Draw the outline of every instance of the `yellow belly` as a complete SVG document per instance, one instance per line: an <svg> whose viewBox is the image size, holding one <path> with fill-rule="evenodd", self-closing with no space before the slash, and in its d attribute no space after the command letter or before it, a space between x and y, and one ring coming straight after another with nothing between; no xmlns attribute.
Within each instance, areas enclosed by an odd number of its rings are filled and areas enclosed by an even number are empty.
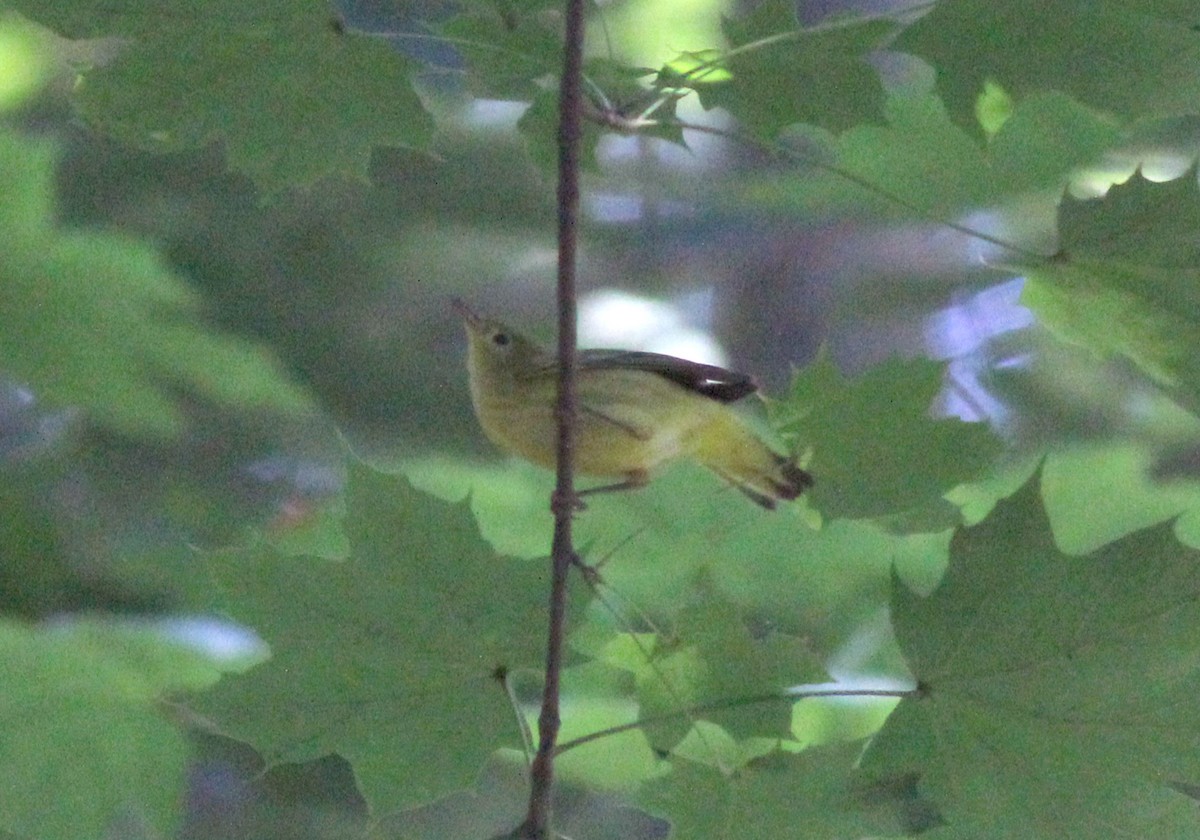
<svg viewBox="0 0 1200 840"><path fill-rule="evenodd" d="M668 381L642 372L605 371L582 377L578 389L580 409L574 460L578 471L590 476L618 478L641 472L649 472L675 458L693 454L697 433L716 413L727 408L690 392ZM557 428L553 408L553 393L549 391L532 400L527 393L520 402L496 397L476 404L480 422L487 436L500 447L549 469L555 466Z"/></svg>

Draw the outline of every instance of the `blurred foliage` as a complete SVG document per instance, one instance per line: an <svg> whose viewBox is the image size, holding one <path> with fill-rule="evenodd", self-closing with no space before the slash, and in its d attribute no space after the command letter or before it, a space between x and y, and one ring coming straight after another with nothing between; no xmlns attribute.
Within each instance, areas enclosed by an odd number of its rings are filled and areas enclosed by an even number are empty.
<svg viewBox="0 0 1200 840"><path fill-rule="evenodd" d="M163 693L204 687L216 682L223 668L203 654L166 638L153 627L119 622L79 620L38 628L6 619L0 622L0 659L6 679L0 713L9 728L4 737L4 783L0 789L0 808L6 828L26 837L100 836L118 811L131 809L164 830L177 825L188 753L183 732L154 708Z"/></svg>
<svg viewBox="0 0 1200 840"><path fill-rule="evenodd" d="M327 4L310 0L269 0L248 8L236 0L208 2L201 13L189 2L120 2L100 8L85 2L25 2L10 0L6 4L70 39L121 38L122 46L114 60L92 66L75 93L82 112L98 127L129 144L161 151L197 147L223 139L230 161L249 174L268 194L345 170L365 173L374 145L426 147L434 126L408 82L410 64L380 40L347 31Z"/></svg>
<svg viewBox="0 0 1200 840"><path fill-rule="evenodd" d="M1046 4L943 0L917 12L821 16L838 3L669 4L622 0L591 13L581 288L626 293L613 325L632 326L652 298L764 381L773 396L751 421L781 437L817 478L813 494L768 514L695 465L678 465L635 494L594 497L575 525L592 592L575 591L564 705L559 824L575 838L782 836L1005 836L1193 835L1195 619L1200 368L1196 368L1197 70L1194 9L1179 0ZM519 822L526 791L522 756L541 679L550 475L492 457L470 416L452 295L535 332L547 324L555 262L553 156L561 10L541 0L399 3L390 0L233 2L9 0L0 22L0 585L6 689L0 708L0 831L49 840L90 836L492 838ZM158 619L217 615L241 624L270 644L271 660L249 670L218 655L228 631L180 642ZM829 680L884 692L883 698L806 698L795 686ZM687 29L652 24L668 7Z"/></svg>
<svg viewBox="0 0 1200 840"><path fill-rule="evenodd" d="M310 407L305 396L285 382L261 352L235 339L216 336L189 322L196 303L190 290L170 274L157 252L116 236L57 230L51 217L51 159L46 149L5 133L0 136L0 165L6 204L0 227L6 245L0 264L3 297L0 308L0 350L9 376L37 385L39 394L58 404L83 406L99 423L127 433L149 437L179 435L183 419L170 392L184 386L218 402L244 407L297 413Z"/></svg>

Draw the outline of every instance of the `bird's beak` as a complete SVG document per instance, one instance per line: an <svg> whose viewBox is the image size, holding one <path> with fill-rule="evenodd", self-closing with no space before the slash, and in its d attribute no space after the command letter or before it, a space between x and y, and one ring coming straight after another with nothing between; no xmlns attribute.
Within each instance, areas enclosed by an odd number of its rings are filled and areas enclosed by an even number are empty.
<svg viewBox="0 0 1200 840"><path fill-rule="evenodd" d="M474 329L478 329L482 326L484 319L474 311L460 298L454 297L451 302L452 307L459 316L466 322L468 326Z"/></svg>

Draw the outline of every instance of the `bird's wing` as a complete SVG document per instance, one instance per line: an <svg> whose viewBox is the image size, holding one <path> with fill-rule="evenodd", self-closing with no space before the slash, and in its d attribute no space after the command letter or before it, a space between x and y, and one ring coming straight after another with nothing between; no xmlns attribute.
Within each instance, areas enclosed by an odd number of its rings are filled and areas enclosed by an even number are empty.
<svg viewBox="0 0 1200 840"><path fill-rule="evenodd" d="M757 382L750 376L717 366L704 364L663 354L639 351L589 349L579 352L579 366L582 371L613 369L638 370L656 374L686 389L708 398L724 403L734 402L758 390Z"/></svg>
<svg viewBox="0 0 1200 840"><path fill-rule="evenodd" d="M615 415L613 411L601 409L584 402L580 405L580 409L583 414L613 426L639 441L648 441L652 439L654 434L653 428L633 419L623 419Z"/></svg>

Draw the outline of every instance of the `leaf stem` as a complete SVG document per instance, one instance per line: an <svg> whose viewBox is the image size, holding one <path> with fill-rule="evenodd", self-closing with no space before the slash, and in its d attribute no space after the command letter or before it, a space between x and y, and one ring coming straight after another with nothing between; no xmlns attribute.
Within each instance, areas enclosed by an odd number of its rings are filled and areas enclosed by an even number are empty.
<svg viewBox="0 0 1200 840"><path fill-rule="evenodd" d="M681 74L683 78L693 81L700 79L710 71L724 67L731 59L782 43L801 41L807 37L862 26L878 21L895 21L902 16L907 17L917 13L922 14L935 6L936 2L930 0L906 7L894 9L880 13L835 17L810 26L804 26L767 36L729 49Z"/></svg>
<svg viewBox="0 0 1200 840"><path fill-rule="evenodd" d="M560 723L559 693L565 631L567 577L577 558L573 549L572 521L577 505L573 474L577 408L576 379L576 264L579 206L579 177L583 111L582 73L584 29L584 0L565 0L565 31L559 105L558 242L558 271L557 275L559 376L556 412L558 427L556 485L551 501L555 524L551 553L552 575L550 595L545 684L539 720L539 745L530 769L531 785L527 815L516 835L527 840L549 840L556 746Z"/></svg>
<svg viewBox="0 0 1200 840"><path fill-rule="evenodd" d="M670 721L685 716L691 717L705 712L716 711L750 705L781 701L789 701L820 697L885 697L902 699L919 697L919 689L813 689L777 692L724 699L676 711L648 717L596 731L559 744L556 751L561 753L601 738L618 734L650 724Z"/></svg>
<svg viewBox="0 0 1200 840"><path fill-rule="evenodd" d="M1031 250L959 223L940 215L872 182L868 179L836 164L821 160L814 155L808 155L780 144L764 141L742 132L731 131L707 125L675 120L671 123L683 130L690 130L740 142L783 160L801 163L832 174L925 220L948 228L971 238L991 244L1038 265L1053 259L1054 255Z"/></svg>

